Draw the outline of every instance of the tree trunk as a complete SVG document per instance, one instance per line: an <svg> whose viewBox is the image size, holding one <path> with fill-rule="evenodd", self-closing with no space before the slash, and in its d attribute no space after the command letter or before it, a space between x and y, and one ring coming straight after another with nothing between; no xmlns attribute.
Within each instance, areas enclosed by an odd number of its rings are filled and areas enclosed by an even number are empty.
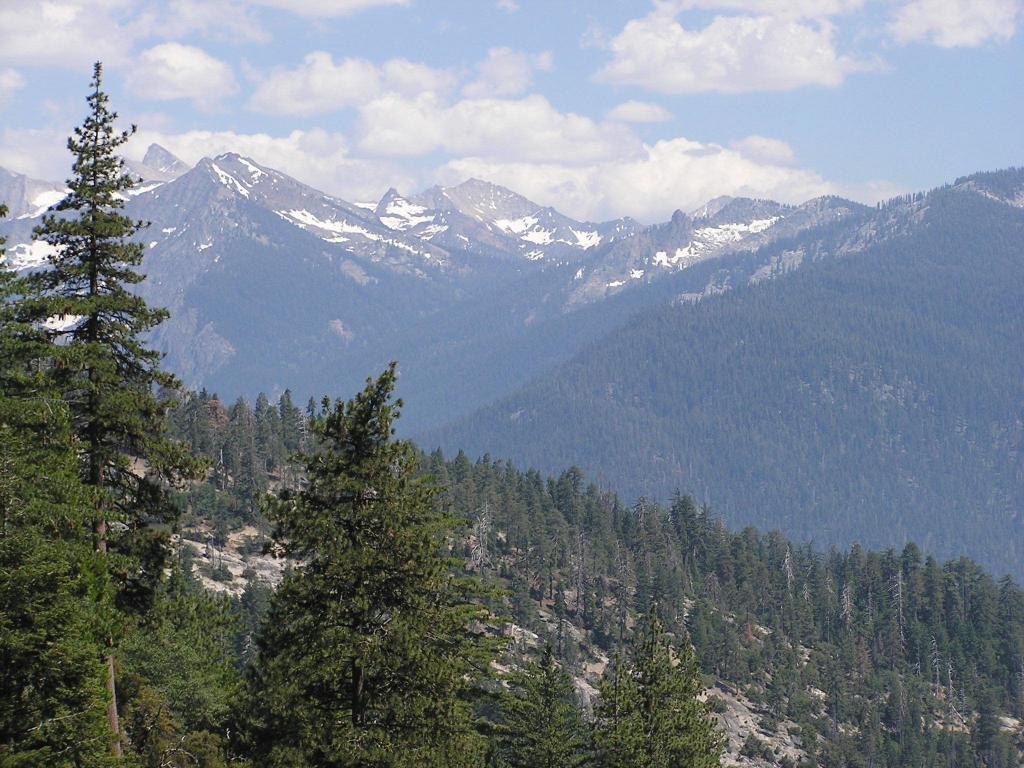
<svg viewBox="0 0 1024 768"><path fill-rule="evenodd" d="M108 724L112 735L111 752L116 757L122 757L122 746L120 736L118 707L117 702L115 662L113 652L113 638L107 637L107 652L105 657L106 671L106 688L108 693L107 714ZM94 522L95 544L95 550L106 557L107 551L107 542L106 538L107 524L101 498L97 503L96 517ZM101 488L103 484L103 472L102 467L97 467L95 460L91 469L92 479L97 488Z"/></svg>
<svg viewBox="0 0 1024 768"><path fill-rule="evenodd" d="M352 658L352 696L351 705L353 726L359 727L364 724L364 673L362 668L357 659Z"/></svg>
<svg viewBox="0 0 1024 768"><path fill-rule="evenodd" d="M111 745L111 753L116 757L122 757L122 746L120 736L116 688L114 658L112 650L112 640L108 639L108 653L106 657L107 671L106 687L109 695L107 713L108 722L113 738Z"/></svg>

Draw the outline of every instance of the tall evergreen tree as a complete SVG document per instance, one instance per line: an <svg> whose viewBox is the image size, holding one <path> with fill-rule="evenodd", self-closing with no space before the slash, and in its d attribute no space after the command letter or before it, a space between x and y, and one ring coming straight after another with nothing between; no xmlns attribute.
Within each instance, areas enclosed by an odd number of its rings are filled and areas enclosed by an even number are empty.
<svg viewBox="0 0 1024 768"><path fill-rule="evenodd" d="M540 663L530 665L512 681L518 690L507 695L502 704L504 758L511 768L575 768L587 763L587 751L583 736L582 721L570 678L557 666L552 648L548 646Z"/></svg>
<svg viewBox="0 0 1024 768"><path fill-rule="evenodd" d="M31 350L42 338L40 330L18 321L16 301L19 288L17 275L6 262L4 246L6 239L0 235L0 395L11 395L27 386L26 363L32 356ZM5 204L0 203L0 218L6 217L8 210Z"/></svg>
<svg viewBox="0 0 1024 768"><path fill-rule="evenodd" d="M700 676L695 656L688 643L674 645L668 639L653 605L635 647L632 663L616 663L600 685L601 703L598 709L594 732L598 766L602 768L709 768L720 765L722 741L705 706L697 697L701 690Z"/></svg>
<svg viewBox="0 0 1024 768"><path fill-rule="evenodd" d="M69 430L66 410L60 402L37 397L30 400L14 399L0 392L0 766L98 767L109 764L101 629L111 607L109 580L104 565L81 530L92 513L89 489L78 480L75 445Z"/></svg>
<svg viewBox="0 0 1024 768"><path fill-rule="evenodd" d="M484 613L473 600L476 584L453 574L454 563L442 553L455 522L440 508L436 488L426 478L416 477L416 453L409 443L392 439L401 402L391 400L396 375L394 364L348 403L325 404L325 415L312 425L323 451L301 457L308 481L300 493L286 493L269 509L278 548L301 564L279 586L261 634L252 692L254 758L266 766L454 767L479 764L482 744L473 729L467 696L489 661L489 645L468 629Z"/></svg>
<svg viewBox="0 0 1024 768"><path fill-rule="evenodd" d="M129 288L140 283L143 246L131 239L144 224L122 214L124 195L135 183L117 152L133 132L117 130L102 84L102 66L95 64L86 118L67 141L74 159L68 194L43 220L33 235L53 247L48 266L16 282L18 321L45 330L50 343L37 350L52 385L68 404L73 431L82 444L82 480L94 490L93 538L96 551L106 556L109 569L117 576L121 608L144 606L162 572L168 543L167 526L177 515L167 489L195 472L197 465L188 458L182 447L166 439L164 418L168 403L155 398L155 388L175 389L177 381L159 368L160 354L146 347L140 337L167 317L166 311L151 308ZM115 679L114 645L116 632L112 631L106 656L113 752L121 754Z"/></svg>

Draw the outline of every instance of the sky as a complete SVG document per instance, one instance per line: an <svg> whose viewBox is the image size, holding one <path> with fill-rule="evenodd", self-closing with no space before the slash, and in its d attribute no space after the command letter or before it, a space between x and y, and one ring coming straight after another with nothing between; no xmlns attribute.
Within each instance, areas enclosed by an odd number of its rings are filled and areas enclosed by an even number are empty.
<svg viewBox="0 0 1024 768"><path fill-rule="evenodd" d="M580 219L599 220L626 215L651 223L720 195L767 197L795 203L826 193L872 202L905 192L932 187L976 171L1024 165L1024 0L389 0L0 0L0 167L50 181L67 176L66 135L82 120L92 63L102 59L110 100L124 122L139 126L126 154L140 159L150 142L158 142L189 162L233 150L352 202L378 199L390 186L409 194L436 183L454 184L472 176L498 183Z"/></svg>

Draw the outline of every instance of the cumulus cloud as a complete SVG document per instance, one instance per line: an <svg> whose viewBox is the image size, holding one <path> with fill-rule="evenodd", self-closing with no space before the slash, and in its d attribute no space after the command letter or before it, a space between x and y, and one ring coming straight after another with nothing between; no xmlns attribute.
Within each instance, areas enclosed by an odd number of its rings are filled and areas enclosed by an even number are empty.
<svg viewBox="0 0 1024 768"><path fill-rule="evenodd" d="M848 73L869 68L866 63L838 53L835 46L835 28L826 20L803 20L790 16L716 16L704 29L685 29L674 16L676 8L663 5L647 16L629 21L621 32L608 43L613 58L597 74L597 80L613 84L638 86L655 91L674 94L708 92L738 93L756 91L782 91L810 85L833 87L839 85Z"/></svg>
<svg viewBox="0 0 1024 768"><path fill-rule="evenodd" d="M552 56L550 52L532 54L505 47L489 49L487 58L477 65L477 78L465 86L463 92L467 97L476 98L514 96L526 92L532 84L534 72L538 70L550 70L552 63Z"/></svg>
<svg viewBox="0 0 1024 768"><path fill-rule="evenodd" d="M18 65L85 68L98 59L111 66L127 62L136 31L131 28L131 3L124 0L24 0L20 2L0 2L0 61Z"/></svg>
<svg viewBox="0 0 1024 768"><path fill-rule="evenodd" d="M379 155L420 155L439 150L456 155L471 155L483 158L517 159L534 162L554 160L573 163L589 163L612 157L639 146L639 142L629 129L620 124L598 122L577 114L559 112L544 96L532 95L519 99L464 99L448 105L432 93L413 98L389 95L369 103L361 112L359 147L366 152Z"/></svg>
<svg viewBox="0 0 1024 768"><path fill-rule="evenodd" d="M288 11L307 17L337 17L344 16L375 7L388 6L402 6L409 5L412 0L249 0L256 4Z"/></svg>
<svg viewBox="0 0 1024 768"><path fill-rule="evenodd" d="M233 0L169 0L161 13L153 16L152 32L167 39L174 39L196 32L208 37L225 40L235 43L239 41L267 42L271 37L262 27L249 7Z"/></svg>
<svg viewBox="0 0 1024 768"><path fill-rule="evenodd" d="M454 87L457 78L450 70L431 67L422 63L412 62L405 59L392 59L387 61L381 66L382 78L384 86L389 91L407 95L425 92L445 92Z"/></svg>
<svg viewBox="0 0 1024 768"><path fill-rule="evenodd" d="M628 123L652 123L665 122L672 119L672 114L659 105L653 103L634 100L630 100L622 103L613 108L606 113L606 119Z"/></svg>
<svg viewBox="0 0 1024 768"><path fill-rule="evenodd" d="M897 10L887 29L899 43L920 42L927 41L944 48L978 46L990 40L999 41L1009 40L1014 34L1016 21L1022 9L1020 0L911 0Z"/></svg>
<svg viewBox="0 0 1024 768"><path fill-rule="evenodd" d="M313 52L306 56L302 65L295 69L278 69L259 85L249 101L250 108L261 112L297 115L313 115L365 102L380 90L379 73L372 63L362 59L344 59L336 64L328 52Z"/></svg>
<svg viewBox="0 0 1024 768"><path fill-rule="evenodd" d="M519 10L520 6L516 0L497 0L497 6L501 9L509 13L513 13Z"/></svg>
<svg viewBox="0 0 1024 768"><path fill-rule="evenodd" d="M786 202L801 202L816 196L838 192L837 188L812 171L756 161L734 150L679 138L657 141L632 155L583 166L572 166L555 162L546 163L496 162L474 157L456 159L448 162L438 174L442 181L450 183L469 176L485 178L517 190L540 203L556 205L568 214L584 219L602 219L626 215L648 222L666 219L676 208L693 209L716 196L724 194L771 198Z"/></svg>
<svg viewBox="0 0 1024 768"><path fill-rule="evenodd" d="M863 7L865 0L678 0L674 3L661 3L662 8L679 10L698 9L717 11L725 10L756 15L766 15L796 18L822 18L852 12Z"/></svg>
<svg viewBox="0 0 1024 768"><path fill-rule="evenodd" d="M126 78L126 87L138 96L155 100L189 99L199 108L206 110L216 107L222 99L235 93L238 87L230 66L198 48L174 42L168 42L149 48L140 55Z"/></svg>
<svg viewBox="0 0 1024 768"><path fill-rule="evenodd" d="M0 106L16 91L24 86L24 79L17 70L6 68L0 68Z"/></svg>
<svg viewBox="0 0 1024 768"><path fill-rule="evenodd" d="M249 101L250 108L262 112L305 116L324 113L363 104L385 92L408 94L438 91L451 87L455 77L449 72L401 59L390 60L379 67L366 59L348 58L335 62L328 52L318 51L308 54L297 69L276 69L259 85Z"/></svg>
<svg viewBox="0 0 1024 768"><path fill-rule="evenodd" d="M730 147L744 157L756 161L784 165L792 164L795 160L795 154L790 145L783 141L754 134L731 143Z"/></svg>
<svg viewBox="0 0 1024 768"><path fill-rule="evenodd" d="M0 167L38 179L53 181L62 180L67 177L71 164L71 156L66 150L67 132L46 128L19 129L13 128L5 128L0 131Z"/></svg>

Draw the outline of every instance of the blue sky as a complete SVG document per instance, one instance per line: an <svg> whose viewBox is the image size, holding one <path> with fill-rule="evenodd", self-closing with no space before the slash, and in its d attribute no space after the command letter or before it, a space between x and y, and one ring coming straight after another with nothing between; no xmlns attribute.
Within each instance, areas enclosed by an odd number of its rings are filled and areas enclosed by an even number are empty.
<svg viewBox="0 0 1024 768"><path fill-rule="evenodd" d="M138 156L155 140L192 163L207 154L236 150L327 191L356 201L377 198L391 185L408 192L473 176L501 183L577 217L599 219L626 214L651 222L720 194L767 196L793 203L831 192L870 202L903 191L926 188L970 172L1024 163L1024 0L590 0L28 0L0 0L0 167L48 179L65 176L64 136L81 119L92 60L105 61L107 90L120 114L140 127L129 153Z"/></svg>

